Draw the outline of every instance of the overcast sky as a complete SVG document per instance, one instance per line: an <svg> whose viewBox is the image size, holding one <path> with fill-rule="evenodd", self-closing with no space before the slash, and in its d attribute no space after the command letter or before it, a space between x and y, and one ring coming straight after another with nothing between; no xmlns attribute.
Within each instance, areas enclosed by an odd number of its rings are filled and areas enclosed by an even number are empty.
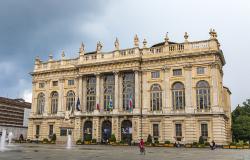
<svg viewBox="0 0 250 160"><path fill-rule="evenodd" d="M204 40L209 38L209 28L214 28L217 32L226 61L224 68L224 85L230 88L232 92L232 108L241 103L250 97L250 89L249 85L250 79L250 30L250 1L245 0L210 0L206 1L196 0L177 0L173 1L167 0L88 0L45 0L41 1L27 0L0 0L0 96L6 96L11 98L22 97L31 102L31 76L28 74L33 70L35 57L40 56L42 60L47 61L49 53L53 53L54 58L60 58L61 51L64 50L67 57L74 57L78 56L78 49L82 40L85 45L87 51L91 51L95 49L97 40L103 43L105 51L113 50L115 37L119 38L121 48L133 47L133 36L137 33L141 41L146 38L149 44L151 44L163 41L165 33L169 32L170 41L183 42L183 38L184 32L188 32L190 36L190 40Z"/></svg>

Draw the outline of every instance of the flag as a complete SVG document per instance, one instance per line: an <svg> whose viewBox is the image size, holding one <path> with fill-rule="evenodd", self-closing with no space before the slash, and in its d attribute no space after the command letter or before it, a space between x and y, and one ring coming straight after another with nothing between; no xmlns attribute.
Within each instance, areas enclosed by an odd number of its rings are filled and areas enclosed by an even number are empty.
<svg viewBox="0 0 250 160"><path fill-rule="evenodd" d="M100 107L98 103L96 104L96 108L99 112L100 111Z"/></svg>
<svg viewBox="0 0 250 160"><path fill-rule="evenodd" d="M79 111L80 111L80 101L79 97L78 97L76 105L76 110Z"/></svg>
<svg viewBox="0 0 250 160"><path fill-rule="evenodd" d="M129 110L132 112L133 107L133 103L132 96L130 96L129 103Z"/></svg>
<svg viewBox="0 0 250 160"><path fill-rule="evenodd" d="M112 111L113 107L112 97L110 97L108 106L110 110L111 109Z"/></svg>

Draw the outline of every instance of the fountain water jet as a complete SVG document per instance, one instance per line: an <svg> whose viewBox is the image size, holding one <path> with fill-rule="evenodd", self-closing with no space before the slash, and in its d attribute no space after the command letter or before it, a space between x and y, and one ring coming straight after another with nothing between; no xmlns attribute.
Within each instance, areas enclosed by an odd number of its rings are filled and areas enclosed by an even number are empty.
<svg viewBox="0 0 250 160"><path fill-rule="evenodd" d="M72 145L72 142L71 135L68 135L67 138L67 146L66 147L67 149L71 149Z"/></svg>
<svg viewBox="0 0 250 160"><path fill-rule="evenodd" d="M4 128L2 131L2 134L0 142L0 151L4 151L5 149L5 145L6 135L6 131Z"/></svg>
<svg viewBox="0 0 250 160"><path fill-rule="evenodd" d="M9 144L11 144L13 136L13 133L11 132L9 132L8 137Z"/></svg>

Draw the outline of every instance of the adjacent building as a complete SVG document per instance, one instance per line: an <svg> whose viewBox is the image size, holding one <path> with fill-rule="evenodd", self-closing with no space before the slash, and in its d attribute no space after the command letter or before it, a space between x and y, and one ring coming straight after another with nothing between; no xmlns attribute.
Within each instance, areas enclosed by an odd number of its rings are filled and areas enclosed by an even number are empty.
<svg viewBox="0 0 250 160"><path fill-rule="evenodd" d="M98 142L106 141L113 133L118 141L137 141L142 137L145 141L150 134L154 141L164 142L168 140L172 142L188 143L197 142L201 136L208 141L214 140L217 144L224 144L231 141L231 115L230 90L223 85L223 68L225 60L217 38L217 34L214 30L210 30L208 40L189 42L187 32L184 36L184 42L178 43L170 41L167 34L163 42L148 47L146 39L143 40L141 48L138 36L134 36L134 47L120 50L118 38L114 41L114 51L106 52L102 51L102 43L97 43L96 51L86 52L82 43L77 58L67 60L63 51L60 60L54 60L51 54L48 61L43 62L37 56L32 74L32 109L29 121L28 134L28 139L37 139L50 138L52 134L57 134L57 142L65 142L68 134L72 135L74 141L90 137Z"/></svg>
<svg viewBox="0 0 250 160"><path fill-rule="evenodd" d="M27 137L28 121L29 116L31 108L31 103L26 102L22 99L13 99L2 97L0 97L0 130L1 134L4 128L7 132L7 134L11 132L13 133L13 138L15 139L19 139L19 136L22 134L25 139Z"/></svg>

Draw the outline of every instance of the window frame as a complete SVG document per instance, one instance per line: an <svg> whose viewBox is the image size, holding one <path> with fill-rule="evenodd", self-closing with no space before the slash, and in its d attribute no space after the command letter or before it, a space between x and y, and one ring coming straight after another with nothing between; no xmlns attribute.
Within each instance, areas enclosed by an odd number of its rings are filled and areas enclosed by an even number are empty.
<svg viewBox="0 0 250 160"><path fill-rule="evenodd" d="M112 104L112 109L113 109L116 107L114 106L115 102L115 76L111 74L107 75L106 74L103 78L103 88L104 108L105 111L109 111L110 109L108 108L110 101L111 98Z"/></svg>
<svg viewBox="0 0 250 160"><path fill-rule="evenodd" d="M58 110L58 106L59 96L58 92L54 91L51 93L51 114L56 114Z"/></svg>
<svg viewBox="0 0 250 160"><path fill-rule="evenodd" d="M133 104L132 108L135 108L135 74L132 72L128 72L130 73L124 73L122 79L122 85L123 89L122 91L123 97L122 96L123 100L123 110L128 111L129 109L129 101L131 97L132 99L132 106Z"/></svg>
<svg viewBox="0 0 250 160"><path fill-rule="evenodd" d="M75 84L75 80L73 79L69 79L68 82L68 86L74 86Z"/></svg>
<svg viewBox="0 0 250 160"><path fill-rule="evenodd" d="M93 112L96 106L96 77L92 76L91 76L87 78L86 96L86 111L89 112Z"/></svg>
<svg viewBox="0 0 250 160"><path fill-rule="evenodd" d="M162 109L162 90L160 85L158 84L154 84L151 86L150 95L151 95L150 100L151 111L161 111Z"/></svg>
<svg viewBox="0 0 250 160"><path fill-rule="evenodd" d="M185 108L185 87L183 83L181 82L175 82L174 84L173 82L172 89L172 106L173 110L184 110ZM182 86L177 86L177 85L181 85Z"/></svg>
<svg viewBox="0 0 250 160"><path fill-rule="evenodd" d="M75 105L75 96L76 96L74 91L73 90L69 90L67 93L66 98L66 111L74 111Z"/></svg>
<svg viewBox="0 0 250 160"><path fill-rule="evenodd" d="M196 71L197 75L201 75L205 74L205 67L197 67Z"/></svg>
<svg viewBox="0 0 250 160"><path fill-rule="evenodd" d="M204 80L201 80L196 83L196 103L197 109L210 109L211 103L211 99L210 86L208 82Z"/></svg>
<svg viewBox="0 0 250 160"><path fill-rule="evenodd" d="M151 74L151 79L156 79L160 78L160 71L159 70L157 71L152 71Z"/></svg>
<svg viewBox="0 0 250 160"><path fill-rule="evenodd" d="M178 68L180 69L173 69L173 76L182 76L183 75L182 70L183 69Z"/></svg>

